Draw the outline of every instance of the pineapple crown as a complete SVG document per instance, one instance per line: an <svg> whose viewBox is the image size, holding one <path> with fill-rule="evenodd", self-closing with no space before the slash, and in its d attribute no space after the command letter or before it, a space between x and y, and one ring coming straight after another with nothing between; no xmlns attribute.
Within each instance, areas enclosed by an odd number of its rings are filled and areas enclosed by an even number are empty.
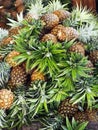
<svg viewBox="0 0 98 130"><path fill-rule="evenodd" d="M60 71L57 73L56 78L59 83L60 84L61 84L66 87L66 90L69 91L73 90L75 89L74 82L78 80L79 77L89 77L88 73L90 70L90 69L86 67L86 66L88 62L87 57L83 57L83 56L77 53L68 53L70 54L66 54L66 57L64 61L63 62L61 61L59 65L60 67Z"/></svg>
<svg viewBox="0 0 98 130"><path fill-rule="evenodd" d="M56 10L66 9L67 11L67 4L63 4L62 6L62 3L58 0L52 0L54 1L50 1L47 6L47 8L48 12L52 12Z"/></svg>
<svg viewBox="0 0 98 130"><path fill-rule="evenodd" d="M98 25L97 27L95 22L90 22L92 23L81 26L78 30L79 32L79 40L85 43L91 42L92 41L90 40L95 41L96 38L97 40L98 34Z"/></svg>
<svg viewBox="0 0 98 130"><path fill-rule="evenodd" d="M7 124L5 119L6 115L5 111L1 109L0 110L0 129L2 129L8 126L7 125Z"/></svg>
<svg viewBox="0 0 98 130"><path fill-rule="evenodd" d="M1 45L0 48L0 54L3 58L9 53L13 50L13 44L9 44L5 45Z"/></svg>
<svg viewBox="0 0 98 130"><path fill-rule="evenodd" d="M95 15L90 11L92 10L85 8L87 7L78 6L78 3L77 6L72 9L71 15L68 19L64 20L63 24L67 26L71 26L76 28L82 26L86 24L91 24L92 21L97 21L97 16L93 16Z"/></svg>
<svg viewBox="0 0 98 130"><path fill-rule="evenodd" d="M0 28L0 43L4 37L8 36L8 30Z"/></svg>
<svg viewBox="0 0 98 130"><path fill-rule="evenodd" d="M29 8L28 13L29 14L31 14L29 15L33 17L31 18L38 19L45 13L46 13L47 9L46 11L46 6L45 8L42 2L42 0L37 0L34 4L33 2Z"/></svg>
<svg viewBox="0 0 98 130"><path fill-rule="evenodd" d="M92 76L91 77L79 79L78 82L75 83L75 90L73 96L71 100L73 103L73 104L80 103L81 103L81 104L83 108L86 103L87 108L93 109L92 108L96 103L96 99L95 99L98 95L97 93L98 89L98 82L96 77Z"/></svg>
<svg viewBox="0 0 98 130"><path fill-rule="evenodd" d="M40 130L55 130L63 128L62 127L63 119L59 116L55 115L58 113L56 112L50 112L50 113L46 115L46 116L39 119L40 123L41 121L42 127Z"/></svg>
<svg viewBox="0 0 98 130"><path fill-rule="evenodd" d="M14 27L22 26L22 23L24 19L23 16L23 12L20 12L20 14L17 14L17 21L9 18L7 19L11 22L9 23L7 24L13 28Z"/></svg>
<svg viewBox="0 0 98 130"><path fill-rule="evenodd" d="M67 116L66 119L66 126L63 126L63 130L84 130L86 127L88 123L89 122L86 122L80 123L75 120L74 117L72 119L70 123L70 121Z"/></svg>
<svg viewBox="0 0 98 130"><path fill-rule="evenodd" d="M72 13L71 11L71 16L75 22L76 20L80 26L81 25L84 23L89 23L89 25L91 21L95 19L95 17L92 13L90 9L86 9L88 8L86 7L79 6L77 3L77 6L73 8Z"/></svg>
<svg viewBox="0 0 98 130"><path fill-rule="evenodd" d="M11 117L11 119L10 121L9 119L7 123L9 128L12 129L14 129L12 128L17 126L18 123L18 129L20 129L20 128L23 124L27 124L28 120L27 122L27 117L28 109L29 107L27 103L25 91L23 90L21 91L20 92L18 91L14 92L15 96L14 102L13 103L10 109L9 108L9 112L7 116L8 119ZM21 121L18 121L19 120ZM14 126L13 125L14 123Z"/></svg>
<svg viewBox="0 0 98 130"><path fill-rule="evenodd" d="M4 87L6 83L7 83L10 76L10 66L5 62L0 62L0 88Z"/></svg>

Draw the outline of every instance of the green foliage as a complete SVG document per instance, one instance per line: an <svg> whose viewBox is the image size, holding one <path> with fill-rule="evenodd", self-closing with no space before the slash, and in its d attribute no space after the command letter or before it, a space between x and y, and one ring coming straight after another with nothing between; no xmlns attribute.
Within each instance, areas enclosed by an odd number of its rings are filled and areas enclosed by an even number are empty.
<svg viewBox="0 0 98 130"><path fill-rule="evenodd" d="M73 119L72 117L72 121L71 124L68 118L69 117L66 117L66 128L64 125L63 130L85 130L86 126L87 126L88 122L78 123L80 122L75 121L74 117Z"/></svg>
<svg viewBox="0 0 98 130"><path fill-rule="evenodd" d="M17 39L16 44L15 49L21 53L20 55L15 58L16 59L18 63L20 63L24 61L26 61L27 70L30 69L32 69L36 67L42 72L49 73L51 76L59 70L58 66L57 65L58 62L60 62L60 59L63 58L65 51L66 50L62 49L62 45L58 43L56 44L55 44L51 42L41 43L37 44L33 41L32 40L32 39L27 43L22 42L22 44L17 41L21 41Z"/></svg>
<svg viewBox="0 0 98 130"><path fill-rule="evenodd" d="M1 45L0 48L0 56L4 57L3 58L9 53L13 50L13 44L8 44L6 45Z"/></svg>
<svg viewBox="0 0 98 130"><path fill-rule="evenodd" d="M5 86L9 79L10 75L10 66L5 62L0 62L0 88L5 87Z"/></svg>
<svg viewBox="0 0 98 130"><path fill-rule="evenodd" d="M98 95L97 90L98 92L98 83L97 78L96 78L92 76L88 78L83 78L77 81L79 82L76 82L75 87L76 87L74 92L73 90L73 95L71 100L75 103L73 104L77 103L81 103L83 108L85 104L88 108L92 109L93 106L96 102L96 98Z"/></svg>
<svg viewBox="0 0 98 130"><path fill-rule="evenodd" d="M46 114L48 115L41 118L40 117L40 121L43 127L39 129L42 130L63 130L61 127L63 122L62 118L59 116L55 114L59 114L56 112L52 112L48 114Z"/></svg>
<svg viewBox="0 0 98 130"><path fill-rule="evenodd" d="M8 36L8 30L0 28L0 40L1 42L3 38L7 36Z"/></svg>
<svg viewBox="0 0 98 130"><path fill-rule="evenodd" d="M0 109L0 128L1 130L6 127L7 127L7 123L6 122L8 121L5 120L6 114L4 110Z"/></svg>
<svg viewBox="0 0 98 130"><path fill-rule="evenodd" d="M79 78L84 77L89 77L89 75L87 74L90 70L90 69L86 67L88 61L86 57L84 57L81 55L77 53L71 53L67 54L65 59L61 62L60 61L59 67L60 65L60 70L57 76L57 78L56 78L59 83L60 84L61 84L66 87L67 90L69 91L74 89L74 83L76 80L77 82Z"/></svg>
<svg viewBox="0 0 98 130"><path fill-rule="evenodd" d="M15 95L14 103L13 104L9 110L8 114L6 118L9 130L10 129L11 129L17 126L18 126L18 129L20 129L22 125L27 124L28 123L27 119L28 109L29 107L26 100L27 100L27 98L25 92L26 91L19 91L21 92L16 92Z"/></svg>
<svg viewBox="0 0 98 130"><path fill-rule="evenodd" d="M63 4L58 0L52 0L54 1L49 1L48 5L47 6L47 10L50 12L54 12L52 11L63 9L67 9L67 4Z"/></svg>
<svg viewBox="0 0 98 130"><path fill-rule="evenodd" d="M94 16L92 12L90 11L92 10L90 10L85 7L80 6L80 8L78 5L72 9L71 15L67 20L65 19L66 20L62 23L66 26L71 26L76 28L76 29L83 25L88 24L89 24L93 21L91 20L95 21L93 20L98 21L96 20L96 16Z"/></svg>

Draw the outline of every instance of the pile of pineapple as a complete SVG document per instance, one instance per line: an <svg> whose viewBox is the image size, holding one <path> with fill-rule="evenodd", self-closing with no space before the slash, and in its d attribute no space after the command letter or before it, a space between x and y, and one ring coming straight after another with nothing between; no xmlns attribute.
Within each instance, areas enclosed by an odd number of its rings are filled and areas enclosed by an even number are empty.
<svg viewBox="0 0 98 130"><path fill-rule="evenodd" d="M78 6L69 11L66 4L62 5L59 0L50 1L48 5L44 6L42 1L40 0L31 4L26 15L23 17L23 13L17 14L17 21L9 19L11 28L7 30L0 28L0 129L6 128L7 130L17 127L18 130L20 130L23 125L29 125L33 122L38 121L41 125L41 130L77 130L84 130L89 122L98 122L98 59L98 19L96 14L86 8L80 7Z"/></svg>

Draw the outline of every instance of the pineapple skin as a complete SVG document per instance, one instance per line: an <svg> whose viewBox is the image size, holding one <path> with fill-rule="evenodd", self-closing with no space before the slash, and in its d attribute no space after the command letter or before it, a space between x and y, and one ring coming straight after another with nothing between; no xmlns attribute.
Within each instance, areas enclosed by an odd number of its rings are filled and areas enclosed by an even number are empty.
<svg viewBox="0 0 98 130"><path fill-rule="evenodd" d="M9 36L11 36L19 34L19 31L23 28L19 26L20 27L14 27L10 29L9 30Z"/></svg>
<svg viewBox="0 0 98 130"><path fill-rule="evenodd" d="M98 62L98 50L94 50L90 52L89 58L92 62L92 63L96 64L94 63Z"/></svg>
<svg viewBox="0 0 98 130"><path fill-rule="evenodd" d="M41 17L41 19L44 23L45 21L45 28L50 30L51 29L57 25L59 24L59 20L58 16L52 13L48 14L46 14Z"/></svg>
<svg viewBox="0 0 98 130"><path fill-rule="evenodd" d="M63 117L70 116L68 117L72 117L78 110L78 105L76 104L72 105L74 104L70 103L70 99L68 98L64 100L60 103L58 110L59 114Z"/></svg>
<svg viewBox="0 0 98 130"><path fill-rule="evenodd" d="M13 38L9 36L10 37L6 37L1 41L1 45L2 45L14 44L14 39Z"/></svg>
<svg viewBox="0 0 98 130"><path fill-rule="evenodd" d="M57 35L58 40L63 41L67 40L68 41L72 40L73 39L77 39L79 36L78 31L77 33L77 29L76 31L73 27L66 27L60 24L56 26L51 30L51 33L55 35L56 37Z"/></svg>
<svg viewBox="0 0 98 130"><path fill-rule="evenodd" d="M70 17L70 12L67 11L62 9L63 10L56 10L52 13L58 16L60 21L61 22L69 17Z"/></svg>
<svg viewBox="0 0 98 130"><path fill-rule="evenodd" d="M46 34L43 36L41 41L43 42L52 41L53 43L57 43L57 39L56 36L52 35L54 34L48 33L50 34Z"/></svg>
<svg viewBox="0 0 98 130"><path fill-rule="evenodd" d="M84 45L80 42L79 42L75 44L70 47L69 50L71 52L75 52L80 54L84 56L85 56L85 50Z"/></svg>
<svg viewBox="0 0 98 130"><path fill-rule="evenodd" d="M36 70L34 70L31 75L31 82L38 80L42 80L45 81L45 77L44 74Z"/></svg>
<svg viewBox="0 0 98 130"><path fill-rule="evenodd" d="M1 89L0 92L0 109L9 109L10 108L12 104L14 99L14 95L13 92L12 92L9 90L5 89Z"/></svg>
<svg viewBox="0 0 98 130"><path fill-rule="evenodd" d="M11 73L10 77L10 81L9 82L11 87L18 86L20 86L26 83L27 79L27 75L24 68L21 66L15 66L17 67L13 67Z"/></svg>
<svg viewBox="0 0 98 130"><path fill-rule="evenodd" d="M89 121L88 120L88 116L86 112L84 110L83 112L79 111L76 113L75 113L74 117L76 121L78 121L82 123L83 122Z"/></svg>
<svg viewBox="0 0 98 130"><path fill-rule="evenodd" d="M15 67L17 64L13 59L14 57L19 55L20 53L14 50L12 51L6 56L5 60L11 67Z"/></svg>

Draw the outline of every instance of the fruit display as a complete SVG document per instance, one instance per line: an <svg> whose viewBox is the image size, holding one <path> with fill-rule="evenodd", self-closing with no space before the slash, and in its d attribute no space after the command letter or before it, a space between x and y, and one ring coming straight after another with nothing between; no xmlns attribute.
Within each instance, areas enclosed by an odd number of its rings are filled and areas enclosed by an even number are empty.
<svg viewBox="0 0 98 130"><path fill-rule="evenodd" d="M10 27L7 31L7 29L0 28L0 130L14 130L12 129L23 130L27 129L38 130L86 130L90 129L88 125L91 122L98 123L98 56L98 16L91 11L82 6L78 7L78 5L70 10L68 9L67 4L61 4L59 0L49 1L45 6L43 0L37 0L31 2L27 8L26 15L21 12L17 14L17 20L9 18L7 19L9 20L8 24ZM20 3L22 7L23 5L21 0L16 2L15 4L17 8Z"/></svg>

